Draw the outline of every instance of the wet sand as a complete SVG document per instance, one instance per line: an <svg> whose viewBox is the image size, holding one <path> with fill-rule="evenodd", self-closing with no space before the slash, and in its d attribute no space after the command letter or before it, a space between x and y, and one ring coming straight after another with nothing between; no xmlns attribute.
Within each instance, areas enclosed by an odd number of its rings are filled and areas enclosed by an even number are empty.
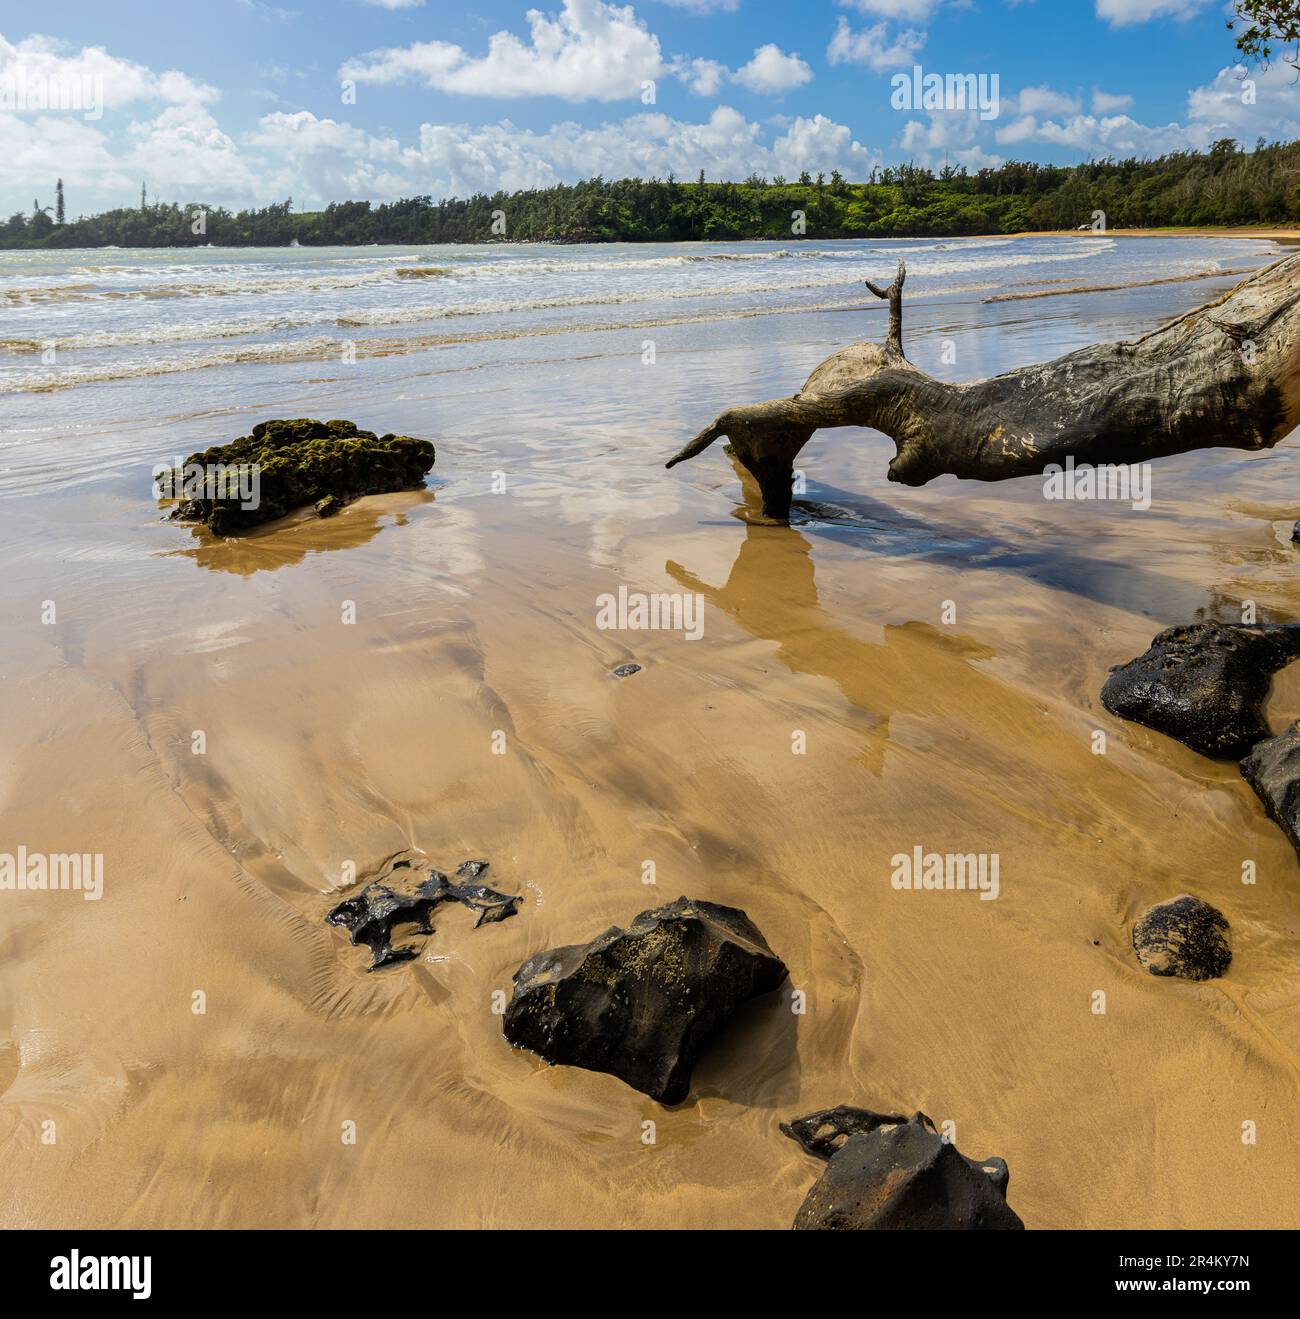
<svg viewBox="0 0 1300 1319"><path fill-rule="evenodd" d="M132 467L5 505L2 834L34 850L103 852L106 895L7 893L0 975L0 1220L7 1226L464 1226L787 1227L818 1170L776 1124L836 1102L930 1113L970 1155L1007 1158L1011 1203L1029 1228L1299 1226L1297 858L1236 771L1105 713L1097 696L1109 666L1137 655L1160 627L1258 604L1262 618L1300 619L1299 550L1285 539L1300 510L1300 436L1263 455L1211 450L1155 464L1153 508L1044 502L1038 480L901 489L884 481L891 444L873 433L821 435L805 451L809 501L789 529L746 522L741 483L720 451L666 474L661 462L723 404L786 393L852 329L844 315L660 334L656 367L625 342L553 365L510 358L482 372L411 374L400 393L325 377L313 397L210 399L206 432L234 436L261 415L333 415L435 439L439 456L429 491L364 499L335 517L225 544L160 521ZM752 1005L699 1067L689 1101L667 1111L608 1076L546 1066L504 1045L492 997L531 952L588 937L682 893L745 908L808 998L797 1016L787 991ZM364 873L407 846L448 870L469 856L492 861L489 883L526 897L519 917L475 931L468 911L444 908L420 960L368 976L365 954L323 923L350 860ZM1052 355L1075 338L1138 332L1213 295L1206 283L1036 304L987 329L979 305L936 305L908 321L909 351L928 370L947 336L963 346L954 379ZM1148 904L1191 889L1230 919L1235 960L1225 980L1192 984L1146 976L1128 946L1132 919ZM890 857L914 848L999 853L1001 896L893 890ZM620 587L703 594L706 634L601 632L595 598ZM1300 668L1280 676L1269 709L1275 729L1300 713ZM161 424L138 451L171 453L175 435ZM628 659L645 667L622 681L608 671Z"/></svg>

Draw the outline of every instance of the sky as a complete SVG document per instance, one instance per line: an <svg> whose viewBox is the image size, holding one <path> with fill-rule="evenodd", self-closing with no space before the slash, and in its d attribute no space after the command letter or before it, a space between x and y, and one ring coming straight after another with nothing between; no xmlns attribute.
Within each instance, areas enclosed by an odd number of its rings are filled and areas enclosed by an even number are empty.
<svg viewBox="0 0 1300 1319"><path fill-rule="evenodd" d="M622 6L597 0L475 0L473 7L436 0L202 0L196 3L62 0L50 7L0 0L0 214L52 202L57 177L64 178L68 217L138 203L142 181L153 198L241 207L291 199L299 211L335 201L514 190L593 176L735 179L833 171L859 181L875 166L906 161L977 168L1011 159L1070 164L1097 157L1153 156L1233 137L1244 143L1300 137L1300 81L1283 62L1263 71L1240 68L1224 0L646 0ZM913 69L924 75L975 75L982 105L913 103Z"/></svg>

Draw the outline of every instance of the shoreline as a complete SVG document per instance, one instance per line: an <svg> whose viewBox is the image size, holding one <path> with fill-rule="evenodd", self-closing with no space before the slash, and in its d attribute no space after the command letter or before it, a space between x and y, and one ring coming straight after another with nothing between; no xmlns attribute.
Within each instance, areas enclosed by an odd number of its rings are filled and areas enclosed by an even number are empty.
<svg viewBox="0 0 1300 1319"><path fill-rule="evenodd" d="M755 243L807 244L811 243L934 242L952 243L1025 238L1237 238L1300 244L1300 227L1262 226L1135 228L993 231L968 234L915 234L844 236L794 236L703 239L634 239L586 240L496 238L479 242L419 239L401 243L371 243L189 244L129 246L110 244L87 246L0 246L0 253L66 253L116 251L133 252L284 251L396 249L431 247L618 247L680 246Z"/></svg>

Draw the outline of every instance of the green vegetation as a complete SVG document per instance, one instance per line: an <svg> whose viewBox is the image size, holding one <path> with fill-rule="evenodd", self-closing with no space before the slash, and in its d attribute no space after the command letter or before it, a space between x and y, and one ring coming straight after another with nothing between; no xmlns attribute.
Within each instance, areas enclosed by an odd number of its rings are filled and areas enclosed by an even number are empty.
<svg viewBox="0 0 1300 1319"><path fill-rule="evenodd" d="M1300 143L1258 143L1252 152L1225 138L1205 152L1180 152L1152 160L1106 160L1068 167L1013 162L971 173L954 167L937 174L911 164L875 170L866 183L849 183L836 172L791 182L754 176L742 183L596 178L572 185L439 201L423 196L380 205L356 201L330 204L324 211L295 213L291 200L238 214L204 204L147 204L59 224L38 202L30 216L19 213L0 223L0 247L87 247L331 245L484 242L500 239L561 242L786 239L800 234L794 212L804 214L802 235L811 238L943 236L1078 228L1104 211L1108 228L1300 223Z"/></svg>
<svg viewBox="0 0 1300 1319"><path fill-rule="evenodd" d="M1243 56L1253 64L1267 65L1273 58L1276 46L1291 46L1284 56L1285 63L1300 68L1300 0L1235 0L1233 17L1227 24L1229 30L1239 32L1235 43Z"/></svg>

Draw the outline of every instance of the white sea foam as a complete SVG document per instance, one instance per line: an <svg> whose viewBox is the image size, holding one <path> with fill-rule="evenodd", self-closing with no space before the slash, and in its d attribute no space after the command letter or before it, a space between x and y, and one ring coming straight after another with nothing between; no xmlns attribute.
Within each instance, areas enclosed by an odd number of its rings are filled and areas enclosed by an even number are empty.
<svg viewBox="0 0 1300 1319"><path fill-rule="evenodd" d="M1174 240L1121 244L1104 234L1042 239L984 238L892 241L547 246L512 244L372 249L195 249L1 253L0 267L0 394L56 389L222 366L330 360L352 341L360 357L421 352L445 346L852 308L880 309L862 282L888 280L900 254L908 261L908 292L913 300L1066 288L1067 282L1111 287L1202 273L1212 265L1211 250L1231 266L1251 249L1244 243L1218 239L1182 247ZM409 278L418 269L437 270L437 277Z"/></svg>

